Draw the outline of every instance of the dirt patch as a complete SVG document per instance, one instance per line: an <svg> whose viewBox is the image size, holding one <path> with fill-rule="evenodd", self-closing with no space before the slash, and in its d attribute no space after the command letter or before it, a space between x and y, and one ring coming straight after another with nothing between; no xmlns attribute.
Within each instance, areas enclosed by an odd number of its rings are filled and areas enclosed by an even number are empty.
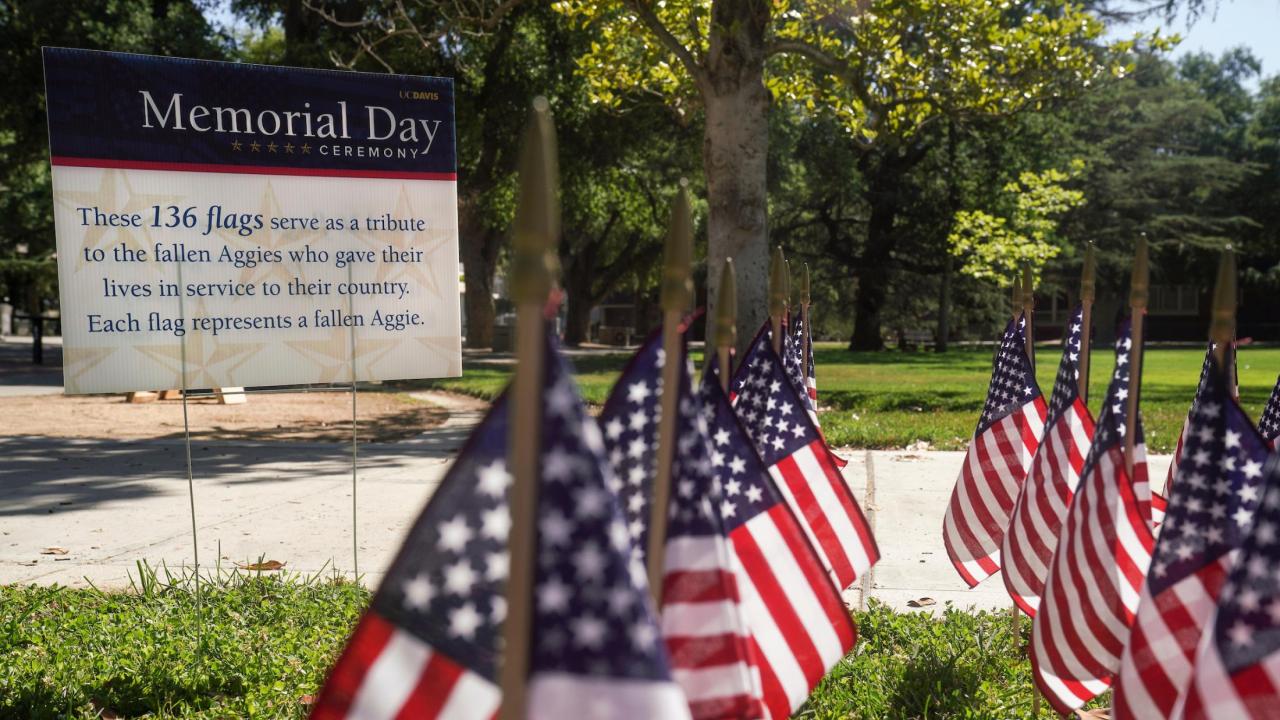
<svg viewBox="0 0 1280 720"><path fill-rule="evenodd" d="M251 394L246 404L222 406L212 399L193 399L188 402L192 438L204 440L244 440L351 441L351 397L347 392ZM127 404L122 396L25 396L0 398L0 413L16 422L6 422L6 432L53 437L131 439L181 438L184 430L181 400L167 400L141 404ZM361 392L357 399L359 441L364 442L393 442L410 438L444 422L449 414L441 407L397 393Z"/></svg>

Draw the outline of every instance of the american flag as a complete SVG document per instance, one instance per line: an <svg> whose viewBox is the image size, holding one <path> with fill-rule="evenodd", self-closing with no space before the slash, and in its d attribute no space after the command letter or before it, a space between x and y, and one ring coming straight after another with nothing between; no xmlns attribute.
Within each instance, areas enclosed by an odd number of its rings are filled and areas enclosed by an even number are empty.
<svg viewBox="0 0 1280 720"><path fill-rule="evenodd" d="M792 316L797 326L795 331L783 329L783 358L787 376L806 410L815 429L821 437L832 462L839 468L847 467L847 461L835 454L827 444L818 419L816 393L816 381L813 374L812 351L811 345L806 362L803 343L804 337L803 321L799 315Z"/></svg>
<svg viewBox="0 0 1280 720"><path fill-rule="evenodd" d="M1039 605L1050 563L1057 545L1061 527L1080 477L1094 432L1094 420L1080 395L1080 356L1083 328L1083 310L1078 306L1070 323L1048 411L1043 440L1020 492L1003 541L1003 580L1012 599L1028 616L1034 616Z"/></svg>
<svg viewBox="0 0 1280 720"><path fill-rule="evenodd" d="M737 391L734 408L788 504L800 519L806 535L813 544L838 589L846 589L879 559L879 552L861 509L831 456L824 440L803 409L803 401L789 380L782 361L772 348L771 331L767 326L756 337L735 374L733 385Z"/></svg>
<svg viewBox="0 0 1280 720"><path fill-rule="evenodd" d="M727 539L720 507L724 499L713 474L706 419L693 392L685 357L681 357L677 428L677 445L673 460L669 520L665 545L661 622L675 677L683 688L694 718L705 720L761 717L761 706L757 672L739 592L735 559ZM658 461L658 437L665 358L660 331L645 343L618 380L600 415L608 457L635 551L643 558L647 549L653 484Z"/></svg>
<svg viewBox="0 0 1280 720"><path fill-rule="evenodd" d="M1124 463L1125 427L1128 393L1140 391L1130 376L1131 332L1127 322L1117 338L1115 370L1096 429L1095 436L1072 502L1068 510L1050 567L1041 604L1033 621L1032 639L1029 651L1035 682L1057 711L1068 713L1107 689L1116 670L1129 633L1153 547L1150 488L1145 479L1145 459L1140 418L1136 419L1135 474L1130 479Z"/></svg>
<svg viewBox="0 0 1280 720"><path fill-rule="evenodd" d="M502 696L496 681L504 616L510 518L506 497L511 481L505 462L508 439L508 402L500 398L474 433L412 528L320 694L311 717L318 719L443 718L489 720L499 708ZM527 715L531 718L689 718L688 704L673 677L649 599L644 568L633 555L631 541L614 496L599 428L586 414L566 364L549 339L547 346L538 513L538 540Z"/></svg>
<svg viewBox="0 0 1280 720"><path fill-rule="evenodd" d="M712 470L723 495L720 507L734 552L740 562L739 587L756 658L767 717L782 720L798 709L825 674L852 648L856 640L856 628L816 551L779 489L782 482L760 457L721 388L716 370L713 366L704 378L701 395L712 444Z"/></svg>
<svg viewBox="0 0 1280 720"><path fill-rule="evenodd" d="M1237 557L1220 592L1216 609L1210 619L1195 658L1189 688L1172 716L1193 720L1220 718L1264 720L1276 718L1280 712L1280 572L1276 572L1280 564L1280 456L1273 456L1263 471L1261 503L1258 507L1251 527L1247 530Z"/></svg>
<svg viewBox="0 0 1280 720"><path fill-rule="evenodd" d="M1203 362L1197 385L1197 392L1175 445L1172 462L1167 473L1165 487L1166 494L1171 491L1179 467L1180 467L1183 454L1184 441L1196 412L1195 402L1200 398L1200 391L1206 380L1215 348L1215 343L1210 343Z"/></svg>
<svg viewBox="0 0 1280 720"><path fill-rule="evenodd" d="M813 401L816 407L817 401L816 368L814 357L811 328L809 322L808 309L803 306L797 316L797 320L792 335L793 341L802 351L807 340L808 351L803 360L805 371L805 385L808 395Z"/></svg>
<svg viewBox="0 0 1280 720"><path fill-rule="evenodd" d="M1226 377L1213 357L1198 390L1175 485L1169 497L1169 507L1152 556L1151 565L1117 677L1113 703L1115 718L1169 718L1179 697L1188 687L1194 655L1223 583L1248 530L1262 495L1262 470L1269 450L1231 394Z"/></svg>
<svg viewBox="0 0 1280 720"><path fill-rule="evenodd" d="M997 353L985 405L944 518L943 537L952 564L969 586L973 587L999 569L1001 547L1019 492L1040 442L1045 423L1046 406L1025 350L1024 318L1008 325Z"/></svg>
<svg viewBox="0 0 1280 720"><path fill-rule="evenodd" d="M797 313L790 316L794 327L783 331L784 339L783 355L787 376L797 394L801 399L815 427L820 427L818 420L816 400L816 389L811 395L809 382L810 376L809 365L804 354L805 325L802 315Z"/></svg>
<svg viewBox="0 0 1280 720"><path fill-rule="evenodd" d="M1263 437L1268 441L1273 449L1280 449L1280 378L1277 383L1260 419L1258 428Z"/></svg>

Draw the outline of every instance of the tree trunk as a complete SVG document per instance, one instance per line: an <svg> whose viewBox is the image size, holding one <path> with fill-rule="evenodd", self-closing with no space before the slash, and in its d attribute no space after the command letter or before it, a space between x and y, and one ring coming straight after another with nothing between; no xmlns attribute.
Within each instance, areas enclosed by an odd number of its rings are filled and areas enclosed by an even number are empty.
<svg viewBox="0 0 1280 720"><path fill-rule="evenodd" d="M589 274L574 272L564 274L563 280L567 303L564 341L566 345L576 347L589 340L590 320L590 313L594 304L591 291L591 282Z"/></svg>
<svg viewBox="0 0 1280 720"><path fill-rule="evenodd" d="M567 346L577 347L590 340L590 313L593 306L583 297L575 297L570 293L567 303L564 341Z"/></svg>
<svg viewBox="0 0 1280 720"><path fill-rule="evenodd" d="M849 349L857 351L877 351L885 348L881 333L881 318L889 287L891 255L895 240L894 225L898 209L898 195L896 185L892 183L873 192L865 247L857 272L858 285L855 302L855 326Z"/></svg>
<svg viewBox="0 0 1280 720"><path fill-rule="evenodd" d="M769 4L761 0L716 0L713 6L703 99L706 115L703 155L709 206L708 229L708 328L713 327L721 271L726 257L734 260L738 297L738 350L740 354L767 317L768 242L767 231L767 170L769 94L764 85L765 31L769 21Z"/></svg>
<svg viewBox="0 0 1280 720"><path fill-rule="evenodd" d="M484 227L477 212L470 210L470 203L461 202L459 210L460 234L460 252L465 280L464 305L467 329L466 346L470 348L491 348L493 344L493 331L495 319L495 309L493 295L495 270L501 235Z"/></svg>
<svg viewBox="0 0 1280 720"><path fill-rule="evenodd" d="M947 250L946 252L940 286L938 320L936 333L935 352L944 353L949 350L950 323L951 289L950 289L953 271L953 258Z"/></svg>

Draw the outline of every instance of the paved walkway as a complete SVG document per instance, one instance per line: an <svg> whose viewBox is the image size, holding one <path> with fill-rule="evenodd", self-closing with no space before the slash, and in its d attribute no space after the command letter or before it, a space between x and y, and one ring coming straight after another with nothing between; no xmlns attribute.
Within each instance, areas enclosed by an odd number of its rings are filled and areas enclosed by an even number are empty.
<svg viewBox="0 0 1280 720"><path fill-rule="evenodd" d="M170 441L116 442L35 438L8 434L0 440L0 583L53 583L123 587L138 561L192 564L191 524L183 443ZM224 566L260 558L285 562L291 571L314 572L327 568L352 569L350 446L338 444L200 442L192 447L200 559L205 567L220 558ZM989 608L1010 606L999 576L968 591L948 562L941 540L941 519L963 456L962 452L846 451L846 476L872 521L883 558L861 584L845 595L852 606L871 596L902 610L918 598L933 598L937 610L946 602ZM379 581L407 528L439 482L451 459L483 411L482 403L432 392L426 398L451 410L450 421L412 441L359 447L358 500L359 567L369 585ZM1170 458L1153 457L1152 477L1163 478ZM66 554L41 554L47 548L65 548Z"/></svg>

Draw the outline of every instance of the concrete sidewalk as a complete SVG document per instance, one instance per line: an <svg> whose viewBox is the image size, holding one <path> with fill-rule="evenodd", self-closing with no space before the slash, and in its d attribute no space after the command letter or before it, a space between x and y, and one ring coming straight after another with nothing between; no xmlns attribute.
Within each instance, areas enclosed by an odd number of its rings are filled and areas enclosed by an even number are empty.
<svg viewBox="0 0 1280 720"><path fill-rule="evenodd" d="M192 564L191 525L183 443L170 441L123 442L50 439L8 435L0 443L0 582L125 587L137 560L180 566ZM350 446L335 444L201 442L193 446L197 526L202 566L267 559L286 562L289 570L312 573L326 567L352 570ZM846 476L873 524L883 560L845 598L858 607L870 596L902 610L910 600L934 598L934 611L950 601L961 607L1005 608L1011 605L998 575L969 591L948 562L941 538L942 517L964 455L958 452L846 451ZM357 493L360 570L368 584L377 584L406 531L437 484L482 410L481 404L431 395L431 402L453 403L450 422L410 442L360 446ZM1164 478L1170 458L1152 457L1152 478ZM45 548L65 548L66 555L41 554Z"/></svg>

